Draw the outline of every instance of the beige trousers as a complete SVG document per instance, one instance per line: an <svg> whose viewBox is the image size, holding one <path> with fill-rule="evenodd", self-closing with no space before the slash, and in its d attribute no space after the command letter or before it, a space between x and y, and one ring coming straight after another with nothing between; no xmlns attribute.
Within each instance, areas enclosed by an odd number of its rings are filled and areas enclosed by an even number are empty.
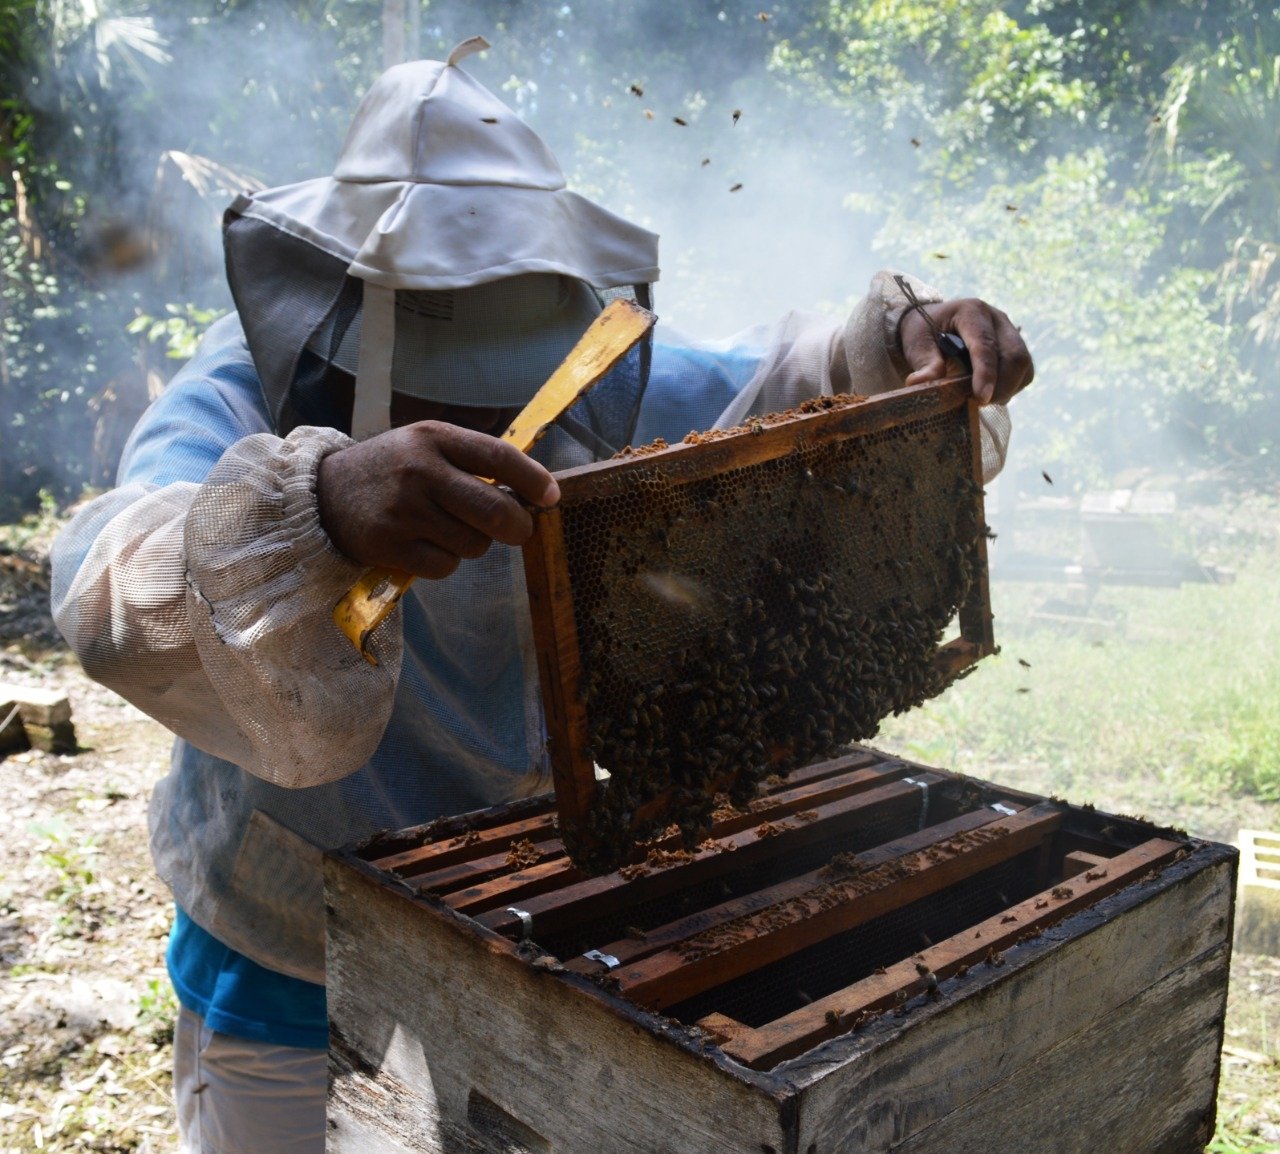
<svg viewBox="0 0 1280 1154"><path fill-rule="evenodd" d="M181 1154L324 1154L326 1132L327 1052L256 1042L209 1030L201 1016L180 1006L174 1035L174 1086Z"/></svg>

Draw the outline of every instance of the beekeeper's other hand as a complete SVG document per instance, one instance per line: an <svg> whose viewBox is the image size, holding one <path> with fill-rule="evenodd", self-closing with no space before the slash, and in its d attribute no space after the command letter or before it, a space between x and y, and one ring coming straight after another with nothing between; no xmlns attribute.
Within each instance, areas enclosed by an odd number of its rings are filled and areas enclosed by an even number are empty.
<svg viewBox="0 0 1280 1154"><path fill-rule="evenodd" d="M960 335L967 347L972 361L973 393L981 404L1005 403L1034 380L1034 366L1030 353L1018 330L1003 311L975 298L963 298L928 304L904 312L899 324L899 338L902 354L910 370L905 384L916 385L962 371L959 365L945 357L921 311L926 310L939 330Z"/></svg>
<svg viewBox="0 0 1280 1154"><path fill-rule="evenodd" d="M332 453L321 462L317 477L317 498L321 523L336 548L349 558L365 565L400 569L420 577L443 578L452 573L462 559L482 556L494 541L514 546L523 544L532 533L532 518L516 496L533 505L552 506L559 500L559 486L544 467L511 445L485 433L441 421L427 420L405 425Z"/></svg>

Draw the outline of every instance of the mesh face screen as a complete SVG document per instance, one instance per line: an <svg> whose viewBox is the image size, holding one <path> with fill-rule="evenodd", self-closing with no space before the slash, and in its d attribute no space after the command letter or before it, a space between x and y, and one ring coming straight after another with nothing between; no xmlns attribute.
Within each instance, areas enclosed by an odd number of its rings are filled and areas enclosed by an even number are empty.
<svg viewBox="0 0 1280 1154"><path fill-rule="evenodd" d="M611 856L674 821L692 842L706 825L717 788L741 805L754 794L758 778L832 755L842 745L874 735L880 720L938 693L952 677L934 660L944 632L969 594L980 565L981 492L973 481L973 452L967 410L961 406L850 437L807 440L802 433L783 455L751 461L752 430L736 436L744 463L706 473L694 466L701 449L719 448L725 459L726 440L652 455L616 472L589 497L567 495L562 508L563 539L580 663L578 697L585 705L588 753L611 776L586 817L586 837Z"/></svg>

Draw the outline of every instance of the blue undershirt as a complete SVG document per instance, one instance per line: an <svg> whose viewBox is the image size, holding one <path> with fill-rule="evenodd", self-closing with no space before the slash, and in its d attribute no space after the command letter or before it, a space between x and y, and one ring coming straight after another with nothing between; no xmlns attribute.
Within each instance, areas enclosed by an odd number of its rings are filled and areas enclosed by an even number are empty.
<svg viewBox="0 0 1280 1154"><path fill-rule="evenodd" d="M225 945L190 919L178 906L165 957L170 978L182 1006L202 1016L206 1024L217 1032L267 1043L313 1049L328 1048L328 1032L325 987L267 969Z"/></svg>

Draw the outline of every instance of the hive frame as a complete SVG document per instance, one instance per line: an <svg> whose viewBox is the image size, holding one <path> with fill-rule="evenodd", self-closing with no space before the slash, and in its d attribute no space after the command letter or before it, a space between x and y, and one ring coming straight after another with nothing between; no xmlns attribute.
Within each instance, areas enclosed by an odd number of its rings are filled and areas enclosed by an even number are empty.
<svg viewBox="0 0 1280 1154"><path fill-rule="evenodd" d="M966 413L971 451L968 471L978 525L984 530L973 543L974 579L958 614L959 635L937 649L935 667L950 680L995 650L985 543L985 518L982 506L981 429L969 377L902 389L866 399L856 405L801 414L783 422L754 427L740 435L673 446L657 452L583 466L557 474L562 499L555 508L534 513L534 532L523 553L548 736L548 751L562 831L574 848L591 842L586 820L600 788L590 750L581 653L565 543L564 512L583 502L606 497L632 484L636 470L652 470L659 461L668 481L683 483L706 479L720 473L874 433L964 408Z"/></svg>

